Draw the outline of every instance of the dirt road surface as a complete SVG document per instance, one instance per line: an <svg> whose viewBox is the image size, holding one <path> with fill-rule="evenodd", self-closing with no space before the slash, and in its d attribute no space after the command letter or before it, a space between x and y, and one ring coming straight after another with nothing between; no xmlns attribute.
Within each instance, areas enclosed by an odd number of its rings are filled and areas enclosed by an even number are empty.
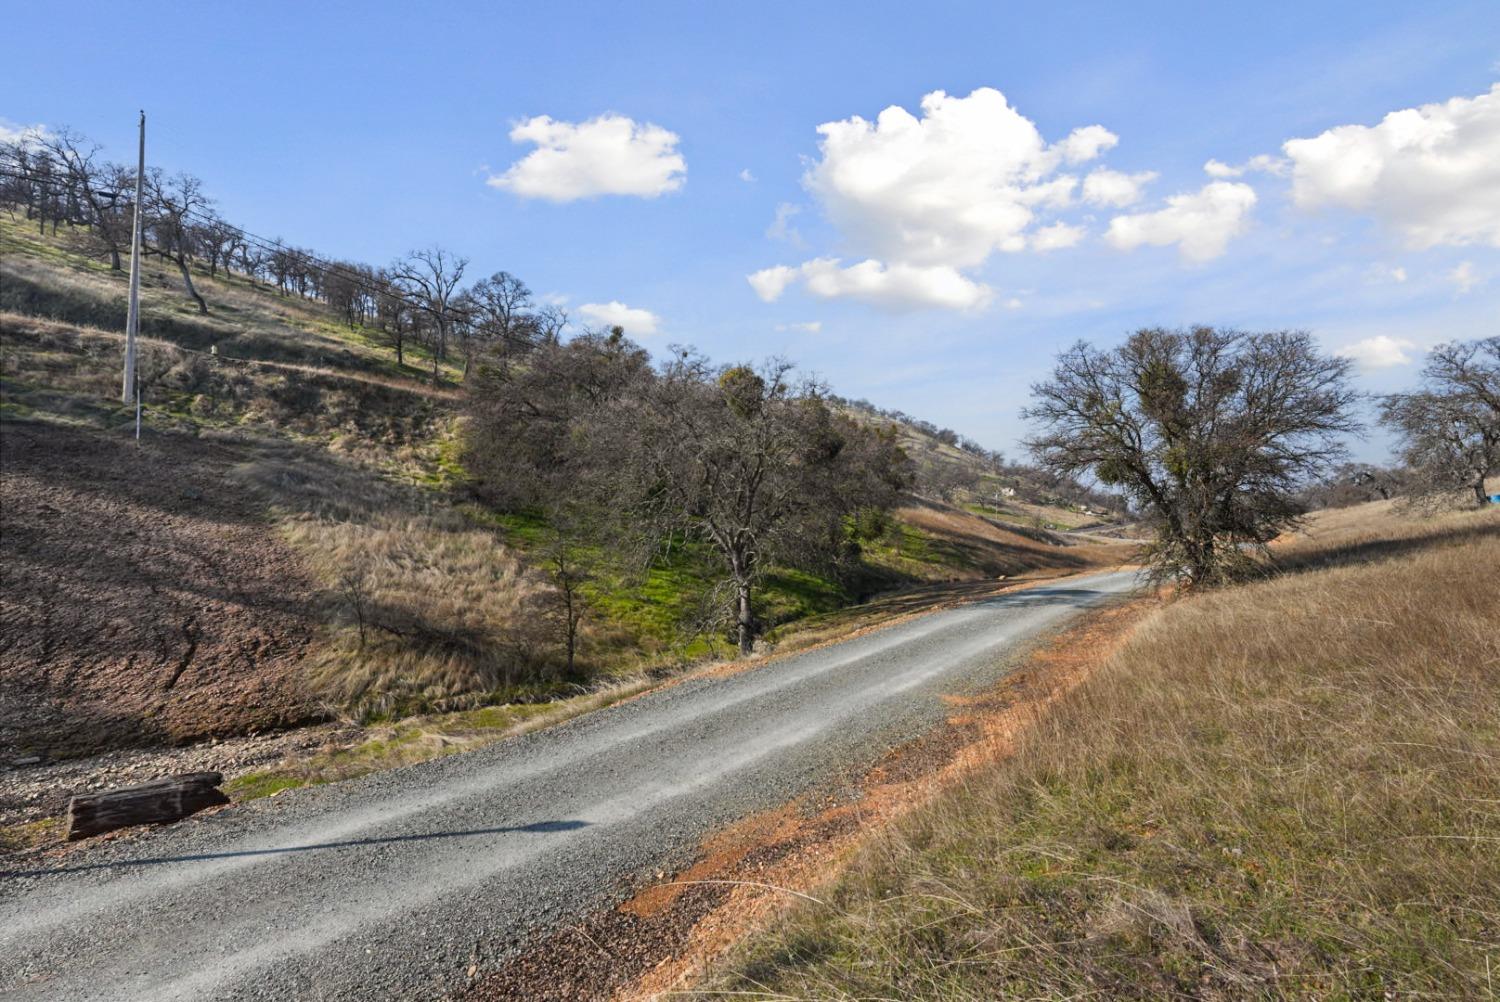
<svg viewBox="0 0 1500 1002"><path fill-rule="evenodd" d="M1117 570L1001 595L733 674L689 681L490 748L326 787L301 789L176 826L151 838L108 843L69 856L54 868L0 874L0 996L15 1000L438 999L462 987L469 971L496 970L528 938L614 900L687 861L707 832L819 788L833 790L892 746L924 732L944 718L943 694L976 691L993 683L1029 644L1085 609L1135 588L1135 573Z"/></svg>

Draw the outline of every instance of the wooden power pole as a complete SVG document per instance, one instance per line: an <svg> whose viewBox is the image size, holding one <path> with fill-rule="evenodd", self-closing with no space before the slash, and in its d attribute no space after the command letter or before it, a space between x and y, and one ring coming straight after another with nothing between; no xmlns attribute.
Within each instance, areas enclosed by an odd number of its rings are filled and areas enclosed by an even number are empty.
<svg viewBox="0 0 1500 1002"><path fill-rule="evenodd" d="M122 393L122 403L128 405L134 400L137 410L137 438L139 438L139 395L136 373L136 342L139 330L139 298L143 221L143 201L145 122L144 110L140 112L139 127L138 167L136 181L129 284L129 293Z"/></svg>

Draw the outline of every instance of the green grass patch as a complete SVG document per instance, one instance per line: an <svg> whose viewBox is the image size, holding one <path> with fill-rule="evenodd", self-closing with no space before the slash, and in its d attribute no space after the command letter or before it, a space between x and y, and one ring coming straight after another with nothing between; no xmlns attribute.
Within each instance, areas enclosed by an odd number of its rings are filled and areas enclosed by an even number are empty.
<svg viewBox="0 0 1500 1002"><path fill-rule="evenodd" d="M222 787L226 794L235 802L242 802L270 796L287 789L293 789L308 785L308 780L302 777L276 771L271 770L243 774L225 782Z"/></svg>
<svg viewBox="0 0 1500 1002"><path fill-rule="evenodd" d="M19 823L0 827L0 852L19 852L38 847L61 840L65 834L66 820L57 816L30 822Z"/></svg>

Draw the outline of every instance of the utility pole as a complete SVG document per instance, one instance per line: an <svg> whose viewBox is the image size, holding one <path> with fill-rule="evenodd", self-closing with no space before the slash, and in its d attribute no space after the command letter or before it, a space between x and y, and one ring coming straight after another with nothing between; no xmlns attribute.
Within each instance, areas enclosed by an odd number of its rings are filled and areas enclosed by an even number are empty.
<svg viewBox="0 0 1500 1002"><path fill-rule="evenodd" d="M129 282L129 302L127 318L123 381L121 401L128 406L134 398L136 406L136 436L139 440L140 399L136 373L136 344L139 328L139 297L143 219L143 196L145 129L145 114L141 110L139 124L138 168L136 182Z"/></svg>

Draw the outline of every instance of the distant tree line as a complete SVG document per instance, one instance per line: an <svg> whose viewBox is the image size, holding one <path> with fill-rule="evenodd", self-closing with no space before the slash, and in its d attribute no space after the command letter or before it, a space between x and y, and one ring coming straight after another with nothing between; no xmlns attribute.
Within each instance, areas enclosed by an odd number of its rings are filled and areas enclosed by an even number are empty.
<svg viewBox="0 0 1500 1002"><path fill-rule="evenodd" d="M411 345L421 345L429 355L433 381L441 379L441 364L453 360L467 373L481 352L518 353L560 337L568 316L558 308L537 303L524 282L504 270L463 286L469 261L439 248L419 249L384 267L326 259L276 238L258 237L220 217L199 178L185 173L168 174L149 168L143 183L143 252L174 267L186 294L205 315L211 306L194 283L194 272L242 278L256 286L326 304L352 328L360 328L392 351L398 365L405 365ZM0 203L36 225L39 233L74 235L82 249L108 262L111 270L124 270L134 218L135 169L102 159L100 146L66 127L55 131L37 131L0 144Z"/></svg>

